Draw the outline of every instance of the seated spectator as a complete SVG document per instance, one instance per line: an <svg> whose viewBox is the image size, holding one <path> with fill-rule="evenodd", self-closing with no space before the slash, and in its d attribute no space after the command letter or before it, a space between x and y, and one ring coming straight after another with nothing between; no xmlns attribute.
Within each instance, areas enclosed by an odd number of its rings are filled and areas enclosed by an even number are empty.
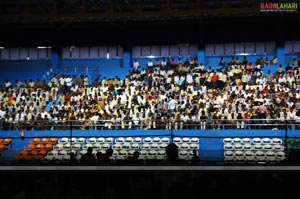
<svg viewBox="0 0 300 199"><path fill-rule="evenodd" d="M277 64L278 62L277 56L274 56L271 60L271 64Z"/></svg>
<svg viewBox="0 0 300 199"><path fill-rule="evenodd" d="M225 59L224 61L223 57L221 57L218 64L220 66L222 66L222 68L225 68L226 64Z"/></svg>
<svg viewBox="0 0 300 199"><path fill-rule="evenodd" d="M284 69L281 63L277 69L277 73L279 74L283 74L284 73Z"/></svg>
<svg viewBox="0 0 300 199"><path fill-rule="evenodd" d="M267 56L266 59L264 61L264 67L270 67L271 62L268 58Z"/></svg>
<svg viewBox="0 0 300 199"><path fill-rule="evenodd" d="M245 55L242 61L242 65L247 65L248 63L247 57Z"/></svg>
<svg viewBox="0 0 300 199"><path fill-rule="evenodd" d="M153 69L153 65L154 65L151 59L149 59L147 65L148 69L151 70Z"/></svg>

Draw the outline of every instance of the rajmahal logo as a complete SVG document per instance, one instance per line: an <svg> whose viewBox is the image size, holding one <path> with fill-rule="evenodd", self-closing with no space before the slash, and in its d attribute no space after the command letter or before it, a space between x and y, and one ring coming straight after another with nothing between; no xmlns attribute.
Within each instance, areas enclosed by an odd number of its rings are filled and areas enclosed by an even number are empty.
<svg viewBox="0 0 300 199"><path fill-rule="evenodd" d="M260 3L260 11L263 12L296 12L298 11L298 7L300 7L298 4L299 3L273 3L267 2L269 3Z"/></svg>

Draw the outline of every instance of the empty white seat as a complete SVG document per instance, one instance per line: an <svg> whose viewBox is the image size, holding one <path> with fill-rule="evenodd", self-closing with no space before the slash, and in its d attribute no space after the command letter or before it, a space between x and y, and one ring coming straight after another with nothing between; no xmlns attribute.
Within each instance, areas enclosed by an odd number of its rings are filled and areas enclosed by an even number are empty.
<svg viewBox="0 0 300 199"><path fill-rule="evenodd" d="M105 150L110 148L111 147L110 143L104 143L101 145L101 149Z"/></svg>
<svg viewBox="0 0 300 199"><path fill-rule="evenodd" d="M242 150L243 149L243 145L241 143L237 143L233 145L234 150Z"/></svg>
<svg viewBox="0 0 300 199"><path fill-rule="evenodd" d="M261 150L257 151L256 150L255 155L256 157L261 156L265 157L263 156L265 156L265 152L263 151L259 151Z"/></svg>
<svg viewBox="0 0 300 199"><path fill-rule="evenodd" d="M193 137L193 139L192 137L190 141L193 143L199 143L199 138L195 137Z"/></svg>
<svg viewBox="0 0 300 199"><path fill-rule="evenodd" d="M225 161L229 162L230 160L230 162L233 161L234 161L235 157L233 156L226 156L224 157L224 161Z"/></svg>
<svg viewBox="0 0 300 199"><path fill-rule="evenodd" d="M261 139L256 137L257 138L253 138L252 142L253 140L253 144L260 144L262 142Z"/></svg>
<svg viewBox="0 0 300 199"><path fill-rule="evenodd" d="M58 151L54 150L53 150L49 152L49 155L53 156L57 156L58 155Z"/></svg>
<svg viewBox="0 0 300 199"><path fill-rule="evenodd" d="M163 137L161 140L162 143L169 143L169 138L167 137Z"/></svg>
<svg viewBox="0 0 300 199"><path fill-rule="evenodd" d="M274 147L270 144L266 144L265 146L264 144L264 150L272 150L273 148Z"/></svg>
<svg viewBox="0 0 300 199"><path fill-rule="evenodd" d="M236 137L234 138L233 139L233 143L240 143L241 142L241 138L237 137Z"/></svg>
<svg viewBox="0 0 300 199"><path fill-rule="evenodd" d="M150 150L149 152L148 150L148 156L147 154L148 159L156 159L157 153L158 152L154 150Z"/></svg>
<svg viewBox="0 0 300 199"><path fill-rule="evenodd" d="M150 149L150 144L148 143L144 143L143 145L142 143L142 148L145 149Z"/></svg>
<svg viewBox="0 0 300 199"><path fill-rule="evenodd" d="M228 151L224 151L224 156L233 156L234 152L233 154L233 151L229 150Z"/></svg>
<svg viewBox="0 0 300 199"><path fill-rule="evenodd" d="M268 157L272 157L270 156L275 157L276 156L275 152L271 151L267 151L266 153L265 151L265 155Z"/></svg>
<svg viewBox="0 0 300 199"><path fill-rule="evenodd" d="M264 156L256 156L256 160L259 161L266 161L266 157Z"/></svg>
<svg viewBox="0 0 300 199"><path fill-rule="evenodd" d="M248 143L252 143L251 142L250 138L242 138L242 143L244 144Z"/></svg>
<svg viewBox="0 0 300 199"><path fill-rule="evenodd" d="M77 150L81 149L81 144L77 143L75 145L74 143L71 147L71 149Z"/></svg>
<svg viewBox="0 0 300 199"><path fill-rule="evenodd" d="M125 142L125 138L123 137L118 137L116 140L117 143L121 143Z"/></svg>
<svg viewBox="0 0 300 199"><path fill-rule="evenodd" d="M55 145L54 144L53 149L58 150L62 150L64 146L64 144L60 143Z"/></svg>
<svg viewBox="0 0 300 199"><path fill-rule="evenodd" d="M94 149L97 150L101 149L102 145L99 143L95 143L93 146Z"/></svg>
<svg viewBox="0 0 300 199"><path fill-rule="evenodd" d="M83 155L87 153L87 150L83 149L85 150L80 150L79 153L81 155Z"/></svg>
<svg viewBox="0 0 300 199"><path fill-rule="evenodd" d="M269 138L266 137L262 139L262 143L265 144L271 144L272 142L273 141Z"/></svg>
<svg viewBox="0 0 300 199"><path fill-rule="evenodd" d="M242 155L236 155L238 156L234 156L236 162L237 161L245 161L245 157Z"/></svg>
<svg viewBox="0 0 300 199"><path fill-rule="evenodd" d="M151 143L150 146L151 149L158 149L159 148L159 144L157 143Z"/></svg>
<svg viewBox="0 0 300 199"><path fill-rule="evenodd" d="M69 153L65 150L62 150L58 152L58 155L67 155Z"/></svg>
<svg viewBox="0 0 300 199"><path fill-rule="evenodd" d="M100 143L104 143L106 141L104 137L99 137L98 139L97 137L97 142Z"/></svg>
<svg viewBox="0 0 300 199"><path fill-rule="evenodd" d="M145 143L149 143L152 142L152 138L151 137L148 137L144 138L143 142Z"/></svg>
<svg viewBox="0 0 300 199"><path fill-rule="evenodd" d="M159 137L155 137L151 140L154 142L159 143L161 142L161 138Z"/></svg>
<svg viewBox="0 0 300 199"><path fill-rule="evenodd" d="M122 143L122 148L125 149L129 149L131 146L131 144L127 142L126 141L123 145Z"/></svg>
<svg viewBox="0 0 300 199"><path fill-rule="evenodd" d="M103 154L107 153L106 152L106 150L102 149L98 150L98 152L101 152Z"/></svg>
<svg viewBox="0 0 300 199"><path fill-rule="evenodd" d="M282 151L279 151L275 152L277 157L285 157L285 153Z"/></svg>
<svg viewBox="0 0 300 199"><path fill-rule="evenodd" d="M106 138L105 142L109 143L113 143L114 142L114 138L110 137Z"/></svg>
<svg viewBox="0 0 300 199"><path fill-rule="evenodd" d="M64 149L68 149L72 146L71 145L70 143L67 143L63 144L63 146Z"/></svg>
<svg viewBox="0 0 300 199"><path fill-rule="evenodd" d="M182 143L184 144L180 144L179 147L181 149L189 149L189 145L186 143Z"/></svg>
<svg viewBox="0 0 300 199"><path fill-rule="evenodd" d="M146 156L148 153L148 151L146 150L141 150L140 153L140 155Z"/></svg>
<svg viewBox="0 0 300 199"><path fill-rule="evenodd" d="M127 156L128 155L129 156L133 156L133 155L135 151L136 150L128 150Z"/></svg>
<svg viewBox="0 0 300 199"><path fill-rule="evenodd" d="M166 143L161 143L159 146L160 149L164 149L169 145Z"/></svg>
<svg viewBox="0 0 300 199"><path fill-rule="evenodd" d="M232 138L224 138L223 141L224 145L226 143L232 143Z"/></svg>
<svg viewBox="0 0 300 199"><path fill-rule="evenodd" d="M112 148L115 149L121 149L123 144L118 142L114 144Z"/></svg>
<svg viewBox="0 0 300 199"><path fill-rule="evenodd" d="M85 144L81 147L84 149L88 149L89 147L93 147L93 144L89 143Z"/></svg>
<svg viewBox="0 0 300 199"><path fill-rule="evenodd" d="M139 149L140 145L141 144L136 143L132 143L134 144L131 144L131 149Z"/></svg>
<svg viewBox="0 0 300 199"><path fill-rule="evenodd" d="M96 143L97 139L95 137L92 137L88 138L88 143Z"/></svg>
<svg viewBox="0 0 300 199"><path fill-rule="evenodd" d="M155 150L149 150L148 153L148 155L154 156L157 155L157 151Z"/></svg>
<svg viewBox="0 0 300 199"><path fill-rule="evenodd" d="M53 155L46 155L43 159L43 160L48 161L54 160L55 159Z"/></svg>
<svg viewBox="0 0 300 199"><path fill-rule="evenodd" d="M119 149L118 155L127 155L127 150L121 149L120 151Z"/></svg>
<svg viewBox="0 0 300 199"><path fill-rule="evenodd" d="M245 151L244 154L244 156L254 156L254 152L250 151Z"/></svg>
<svg viewBox="0 0 300 199"><path fill-rule="evenodd" d="M68 137L64 137L60 139L59 138L59 143L68 143L69 142L69 138Z"/></svg>
<svg viewBox="0 0 300 199"><path fill-rule="evenodd" d="M262 144L255 144L254 146L254 150L263 150L264 148Z"/></svg>
<svg viewBox="0 0 300 199"><path fill-rule="evenodd" d="M181 142L181 138L179 137L175 137L173 140L174 143L178 143Z"/></svg>
<svg viewBox="0 0 300 199"><path fill-rule="evenodd" d="M84 137L80 137L77 139L77 143L85 143L85 138Z"/></svg>
<svg viewBox="0 0 300 199"><path fill-rule="evenodd" d="M125 140L125 142L133 142L133 138L131 137L126 137Z"/></svg>
<svg viewBox="0 0 300 199"><path fill-rule="evenodd" d="M142 142L142 138L140 137L135 137L134 140L134 142L139 143L141 143Z"/></svg>
<svg viewBox="0 0 300 199"><path fill-rule="evenodd" d="M283 151L284 150L284 146L279 144L275 144L274 146L273 144L273 149L276 151Z"/></svg>
<svg viewBox="0 0 300 199"><path fill-rule="evenodd" d="M240 150L236 151L234 151L234 156L243 156L244 154L244 152Z"/></svg>
<svg viewBox="0 0 300 199"><path fill-rule="evenodd" d="M253 154L251 155L245 155L244 157L246 162L247 161L254 161L255 159L255 158ZM250 152L249 150L248 152Z"/></svg>
<svg viewBox="0 0 300 199"><path fill-rule="evenodd" d="M118 151L118 155L122 155L123 156L127 155L127 150L122 150L124 149Z"/></svg>
<svg viewBox="0 0 300 199"><path fill-rule="evenodd" d="M198 149L199 148L199 144L197 143L191 143L190 145L190 149Z"/></svg>
<svg viewBox="0 0 300 199"><path fill-rule="evenodd" d="M249 144L251 143L247 143L243 145L244 150L253 150L253 145Z"/></svg>
<svg viewBox="0 0 300 199"><path fill-rule="evenodd" d="M277 157L275 156L268 156L267 155L266 160L271 162L278 161Z"/></svg>
<svg viewBox="0 0 300 199"><path fill-rule="evenodd" d="M179 157L182 158L187 158L185 157L189 156L189 152L185 150L180 150L179 153Z"/></svg>
<svg viewBox="0 0 300 199"><path fill-rule="evenodd" d="M232 150L233 148L233 144L229 143L225 143L223 146L223 149L226 150Z"/></svg>
<svg viewBox="0 0 300 199"><path fill-rule="evenodd" d="M185 137L183 138L182 138L181 142L188 143L190 142L190 138L186 137Z"/></svg>
<svg viewBox="0 0 300 199"><path fill-rule="evenodd" d="M72 143L76 143L77 142L77 138L76 137L72 137L70 141Z"/></svg>
<svg viewBox="0 0 300 199"><path fill-rule="evenodd" d="M282 140L278 138L273 138L272 140L272 144L282 144Z"/></svg>
<svg viewBox="0 0 300 199"><path fill-rule="evenodd" d="M162 155L162 156L166 155L166 151L164 150L158 150L157 153L157 155Z"/></svg>

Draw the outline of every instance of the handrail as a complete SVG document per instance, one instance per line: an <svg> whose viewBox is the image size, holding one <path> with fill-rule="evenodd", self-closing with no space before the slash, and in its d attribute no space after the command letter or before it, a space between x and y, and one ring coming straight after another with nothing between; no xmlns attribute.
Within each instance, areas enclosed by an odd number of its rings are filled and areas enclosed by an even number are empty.
<svg viewBox="0 0 300 199"><path fill-rule="evenodd" d="M176 121L172 120L152 120L144 118L140 120L125 120L115 121L111 119L107 120L102 119L100 120L54 120L38 120L30 121L12 122L4 121L3 126L3 130L7 131L24 129L31 130L65 130L70 129L70 126L75 129L82 130L149 130L210 130L251 130L255 129L266 130L284 130L291 129L300 130L300 122L293 120L274 120L269 119L267 120L263 119L241 120L231 119L233 120L210 120L189 122L185 122L181 120Z"/></svg>

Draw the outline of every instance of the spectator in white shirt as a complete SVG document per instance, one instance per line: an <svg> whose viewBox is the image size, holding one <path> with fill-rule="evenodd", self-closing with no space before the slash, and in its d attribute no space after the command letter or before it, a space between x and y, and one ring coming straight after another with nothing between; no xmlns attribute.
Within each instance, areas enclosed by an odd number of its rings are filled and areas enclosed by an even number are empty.
<svg viewBox="0 0 300 199"><path fill-rule="evenodd" d="M133 64L133 67L135 71L139 71L138 70L140 66L139 62L136 60L135 60Z"/></svg>

